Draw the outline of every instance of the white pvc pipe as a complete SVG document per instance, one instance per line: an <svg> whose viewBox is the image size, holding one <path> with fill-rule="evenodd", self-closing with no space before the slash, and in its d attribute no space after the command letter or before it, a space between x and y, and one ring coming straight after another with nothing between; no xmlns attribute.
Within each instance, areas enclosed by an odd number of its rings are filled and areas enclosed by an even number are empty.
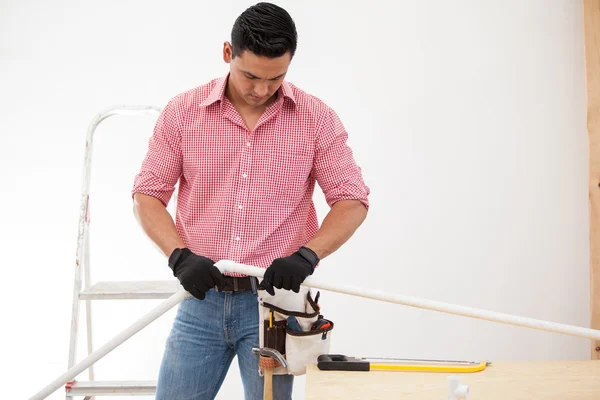
<svg viewBox="0 0 600 400"><path fill-rule="evenodd" d="M323 282L312 276L305 279L302 286L325 290L414 307L502 323L574 336L600 340L600 330L591 329L512 315L429 300L344 285ZM191 294L182 289L173 295L118 335L60 376L30 399L35 400L43 399L74 378L90 366L170 309ZM230 272L263 278L265 269L225 260L215 263L222 272Z"/></svg>
<svg viewBox="0 0 600 400"><path fill-rule="evenodd" d="M303 286L315 288L393 303L479 319L559 333L568 335L600 340L600 330L586 328L523 317L491 311L467 307L436 301L366 289L345 285L323 282L310 275L303 283ZM263 277L264 269L237 263L231 261L223 260L216 263L218 269L242 274Z"/></svg>
<svg viewBox="0 0 600 400"><path fill-rule="evenodd" d="M30 400L39 400L44 399L65 384L73 379L78 375L97 361L113 350L149 324L186 298L191 294L181 289L148 313L136 321L129 327L92 353L83 360L75 365L39 392L30 398Z"/></svg>

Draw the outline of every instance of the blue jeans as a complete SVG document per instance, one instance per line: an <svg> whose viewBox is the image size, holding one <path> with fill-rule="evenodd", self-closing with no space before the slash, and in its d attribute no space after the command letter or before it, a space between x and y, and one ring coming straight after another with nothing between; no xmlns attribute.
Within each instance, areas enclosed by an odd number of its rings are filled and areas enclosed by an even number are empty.
<svg viewBox="0 0 600 400"><path fill-rule="evenodd" d="M167 340L165 350L159 372L156 400L197 400L214 399L222 384L233 359L237 355L246 400L263 400L263 379L258 372L258 356L252 353L252 347L259 347L258 303L257 294L250 290L242 292L224 293L210 289L203 301L190 296L180 303L173 326ZM293 384L293 375L273 375L273 399L278 400L291 399Z"/></svg>

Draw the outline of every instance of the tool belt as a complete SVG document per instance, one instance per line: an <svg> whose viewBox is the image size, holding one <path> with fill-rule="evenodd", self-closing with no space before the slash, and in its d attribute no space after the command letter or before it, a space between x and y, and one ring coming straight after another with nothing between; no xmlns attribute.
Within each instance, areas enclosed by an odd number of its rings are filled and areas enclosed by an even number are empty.
<svg viewBox="0 0 600 400"><path fill-rule="evenodd" d="M310 364L317 364L317 359L319 355L328 353L331 341L331 336L334 325L332 321L325 319L318 303L321 292L317 292L314 298L310 288L301 287L298 294L292 291L275 289L275 295L272 296L264 290L258 290L259 312L259 335L260 347L267 347L275 349L285 357L288 364L286 368L279 366L273 369L273 375L302 375L306 373L306 366ZM259 364L259 374L263 375L263 371Z"/></svg>
<svg viewBox="0 0 600 400"><path fill-rule="evenodd" d="M238 277L224 276L225 280L225 285L220 289L217 287L214 289L218 292L241 292L249 290L257 291L258 283L257 278L253 277Z"/></svg>

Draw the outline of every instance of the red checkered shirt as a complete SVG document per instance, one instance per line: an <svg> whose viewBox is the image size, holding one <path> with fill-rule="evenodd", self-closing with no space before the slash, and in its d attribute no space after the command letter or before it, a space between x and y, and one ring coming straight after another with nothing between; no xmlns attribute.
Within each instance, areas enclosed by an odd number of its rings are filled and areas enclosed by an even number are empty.
<svg viewBox="0 0 600 400"><path fill-rule="evenodd" d="M168 204L179 181L175 220L176 228L185 245L192 251L216 261L224 259L266 268L275 258L288 255L307 243L318 230L319 224L312 199L315 183L319 184L329 205L344 199L358 199L368 208L369 191L347 143L347 132L335 112L323 102L285 81L279 89L277 99L267 107L253 131L249 131L240 115L224 94L228 75L178 95L168 102L158 119L139 173L135 177L132 193L141 193L158 198L164 205Z"/></svg>

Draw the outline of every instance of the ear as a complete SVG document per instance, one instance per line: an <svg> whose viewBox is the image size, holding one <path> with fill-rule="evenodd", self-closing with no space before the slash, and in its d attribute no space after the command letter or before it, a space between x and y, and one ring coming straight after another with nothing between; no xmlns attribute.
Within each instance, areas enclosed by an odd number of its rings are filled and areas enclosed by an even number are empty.
<svg viewBox="0 0 600 400"><path fill-rule="evenodd" d="M228 42L224 42L223 49L223 59L226 63L230 63L232 60L232 47L230 43Z"/></svg>

